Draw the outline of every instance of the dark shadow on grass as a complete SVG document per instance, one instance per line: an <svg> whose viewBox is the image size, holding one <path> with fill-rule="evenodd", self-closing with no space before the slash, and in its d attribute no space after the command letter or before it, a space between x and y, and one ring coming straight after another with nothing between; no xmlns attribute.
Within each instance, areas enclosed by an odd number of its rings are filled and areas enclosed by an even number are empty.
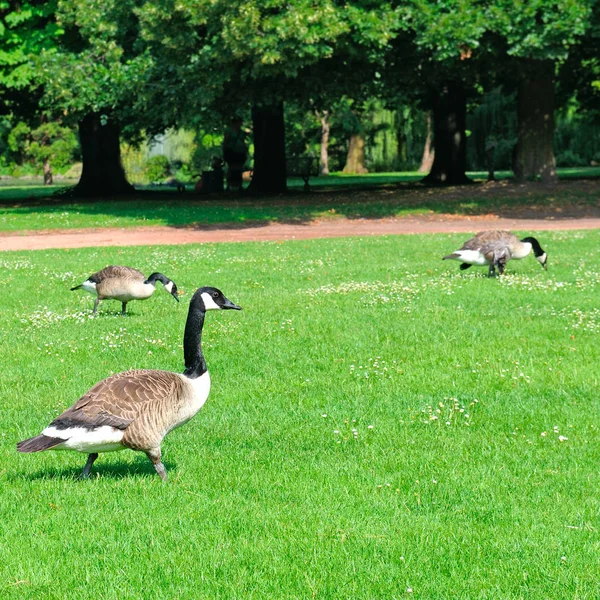
<svg viewBox="0 0 600 600"><path fill-rule="evenodd" d="M138 191L135 195L119 198L72 201L62 201L58 199L10 202L2 201L8 215L29 214L48 215L48 230L60 221L50 217L65 212L96 216L102 224L95 228L111 227L107 217L128 219L131 223L125 226L144 226L153 221L166 226L199 230L259 228L272 223L306 225L330 215L354 219L372 219L416 215L437 215L474 216L491 214L511 218L540 218L566 219L584 216L600 216L598 197L600 179L563 181L551 188L538 183L518 184L507 180L450 187L427 187L418 182L403 182L349 186L316 187L308 192L296 189L279 196L262 197L228 194L200 196L190 193L179 194L169 191ZM122 227L122 222L115 222L113 227Z"/></svg>
<svg viewBox="0 0 600 600"><path fill-rule="evenodd" d="M58 469L50 468L31 472L20 472L7 474L7 479L14 481L59 480L66 480L70 479L76 482L86 483L97 478L118 480L128 478L153 478L160 479L152 464L145 456L141 456L133 463L102 464L102 454L93 465L90 476L87 480L79 479L86 459L82 453L81 467L65 467ZM163 461L168 476L173 477L176 472L176 463L168 460Z"/></svg>

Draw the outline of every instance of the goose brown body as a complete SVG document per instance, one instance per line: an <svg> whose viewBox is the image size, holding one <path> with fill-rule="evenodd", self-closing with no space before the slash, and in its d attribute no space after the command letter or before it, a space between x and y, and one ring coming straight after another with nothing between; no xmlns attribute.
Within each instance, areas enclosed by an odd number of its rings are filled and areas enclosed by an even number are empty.
<svg viewBox="0 0 600 600"><path fill-rule="evenodd" d="M133 370L114 375L96 384L72 406L52 421L43 433L53 430L58 435L78 427L90 430L108 426L123 432L121 443L123 447L142 451L158 447L167 433L193 416L187 406L192 405L199 411L203 403L201 399L194 399L194 387L181 375L167 371L155 370ZM188 417L182 419L182 412ZM63 444L64 449L69 447Z"/></svg>
<svg viewBox="0 0 600 600"><path fill-rule="evenodd" d="M168 432L190 420L200 409L208 398L210 387L210 378L201 349L201 336L205 312L212 309L240 309L215 288L199 288L192 299L185 328L184 343L185 373L181 374L162 370L132 370L113 375L97 383L69 408L53 420L39 435L18 443L18 451L28 453L49 450L73 450L89 454L83 473L84 477L88 476L92 465L99 453L128 448L145 452L162 478L166 480L166 473L161 460L161 443Z"/></svg>
<svg viewBox="0 0 600 600"><path fill-rule="evenodd" d="M114 265L110 265L92 275L83 283L72 288L71 291L81 289L97 295L92 313L96 313L99 302L106 299L114 299L122 302L122 314L125 315L127 303L133 300L145 300L154 294L156 281L161 281L169 293L178 301L177 287L173 281L160 273L153 273L147 279L141 271L131 267Z"/></svg>
<svg viewBox="0 0 600 600"><path fill-rule="evenodd" d="M473 265L483 266L489 264L489 275L493 276L497 267L500 274L504 272L507 262L512 259L522 259L529 255L533 248L536 258L544 268L547 268L547 256L535 237L527 237L520 240L516 235L509 231L499 230L487 230L478 233L472 238L466 241L460 249L449 255L445 256L442 260L457 260L461 262L461 271Z"/></svg>

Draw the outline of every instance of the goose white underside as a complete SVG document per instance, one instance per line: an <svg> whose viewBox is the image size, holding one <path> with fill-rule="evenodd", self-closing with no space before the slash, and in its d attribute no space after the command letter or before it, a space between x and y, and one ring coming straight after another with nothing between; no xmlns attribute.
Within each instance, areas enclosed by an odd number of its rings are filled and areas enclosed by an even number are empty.
<svg viewBox="0 0 600 600"><path fill-rule="evenodd" d="M124 431L110 426L103 426L91 430L83 427L75 427L64 429L58 429L55 427L47 427L41 434L51 437L65 439L64 442L53 447L52 450L72 450L84 453L91 453L117 451L126 448L121 442L124 435Z"/></svg>
<svg viewBox="0 0 600 600"><path fill-rule="evenodd" d="M453 253L456 256L452 256L452 260L456 260L460 262L470 264L470 265L481 266L489 265L490 263L482 253L476 250L459 250Z"/></svg>

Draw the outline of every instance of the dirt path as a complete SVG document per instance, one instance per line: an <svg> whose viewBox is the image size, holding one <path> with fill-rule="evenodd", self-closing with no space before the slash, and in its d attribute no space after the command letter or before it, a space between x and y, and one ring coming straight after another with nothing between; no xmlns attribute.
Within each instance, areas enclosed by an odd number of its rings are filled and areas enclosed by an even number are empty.
<svg viewBox="0 0 600 600"><path fill-rule="evenodd" d="M207 227L187 228L165 227L143 227L127 229L60 230L32 232L0 233L0 251L109 246L171 245L195 243L284 240L355 236L437 233L470 233L491 228L524 231L600 229L600 218L595 217L579 218L503 218L492 215L471 217L461 217L454 215L436 215L388 219L349 219L343 218L315 221L304 224L270 223L247 227Z"/></svg>

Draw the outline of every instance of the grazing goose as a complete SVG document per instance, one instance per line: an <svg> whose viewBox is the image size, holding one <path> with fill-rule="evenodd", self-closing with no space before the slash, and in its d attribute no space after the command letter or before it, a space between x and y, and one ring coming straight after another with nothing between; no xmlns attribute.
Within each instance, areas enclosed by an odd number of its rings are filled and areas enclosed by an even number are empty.
<svg viewBox="0 0 600 600"><path fill-rule="evenodd" d="M176 284L161 273L152 273L147 279L141 271L130 267L111 265L93 274L81 284L72 288L71 291L82 289L96 295L93 311L95 315L100 301L106 299L115 299L122 302L122 315L126 315L126 304L132 300L144 300L148 298L154 293L156 281L160 281L168 292L179 302Z"/></svg>
<svg viewBox="0 0 600 600"><path fill-rule="evenodd" d="M202 287L196 291L190 302L183 343L186 369L183 374L159 370L132 370L114 375L97 383L74 404L55 419L38 436L19 442L17 448L19 452L29 453L47 450L73 450L88 454L88 459L81 476L87 478L99 452L107 452L128 448L146 453L163 481L167 479L166 471L161 459L161 442L169 431L184 424L198 412L209 396L210 378L201 347L201 337L206 311L214 309L242 309L229 300L215 287Z"/></svg>
<svg viewBox="0 0 600 600"><path fill-rule="evenodd" d="M522 259L529 255L532 249L536 258L545 270L547 267L547 256L535 237L527 237L520 240L510 231L490 230L477 233L474 237L465 242L461 248L453 253L444 257L443 260L456 260L461 262L460 269L464 270L474 265L479 266L489 265L489 276L494 275L497 266L499 274L503 274L507 262L512 259Z"/></svg>

